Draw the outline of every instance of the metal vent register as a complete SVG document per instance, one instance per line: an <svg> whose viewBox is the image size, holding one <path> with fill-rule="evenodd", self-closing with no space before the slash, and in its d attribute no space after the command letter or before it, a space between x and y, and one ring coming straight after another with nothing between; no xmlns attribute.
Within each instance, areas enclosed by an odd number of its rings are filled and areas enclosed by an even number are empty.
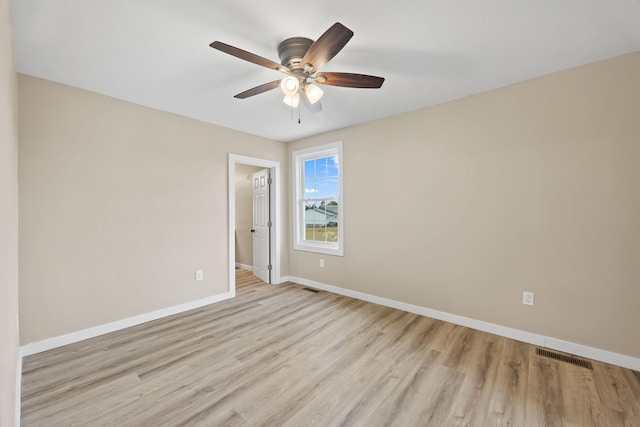
<svg viewBox="0 0 640 427"><path fill-rule="evenodd" d="M572 364L576 366L593 370L591 362L581 359L574 357L561 354L538 348L536 348L536 353L537 355L568 363Z"/></svg>

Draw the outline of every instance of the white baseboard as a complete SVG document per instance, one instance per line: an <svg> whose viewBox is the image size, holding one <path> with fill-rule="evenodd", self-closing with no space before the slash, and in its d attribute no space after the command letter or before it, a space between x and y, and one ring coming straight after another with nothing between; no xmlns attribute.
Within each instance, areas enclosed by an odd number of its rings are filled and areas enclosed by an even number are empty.
<svg viewBox="0 0 640 427"><path fill-rule="evenodd" d="M19 347L17 356L17 360L15 392L15 402L14 419L14 423L15 427L20 427L21 421L21 389L22 367L22 351Z"/></svg>
<svg viewBox="0 0 640 427"><path fill-rule="evenodd" d="M545 337L545 347L572 354L607 363L614 365L623 367L637 371L640 371L640 359L625 355L587 346L549 337Z"/></svg>
<svg viewBox="0 0 640 427"><path fill-rule="evenodd" d="M240 263L237 263L235 264L236 268L245 269L243 270L253 271L253 266Z"/></svg>
<svg viewBox="0 0 640 427"><path fill-rule="evenodd" d="M276 280L274 284L280 284L291 281L289 276L283 276L285 277L280 277L280 278Z"/></svg>
<svg viewBox="0 0 640 427"><path fill-rule="evenodd" d="M495 324L427 308L397 301L343 288L325 284L306 279L295 277L286 277L286 280L302 285L389 307L440 320L524 342L596 360L634 370L640 372L640 359L629 356L536 334Z"/></svg>
<svg viewBox="0 0 640 427"><path fill-rule="evenodd" d="M221 294L175 306L170 307L124 319L99 326L36 342L27 344L21 347L22 356L24 357L98 336L144 323L204 306L234 297L234 293L230 292Z"/></svg>

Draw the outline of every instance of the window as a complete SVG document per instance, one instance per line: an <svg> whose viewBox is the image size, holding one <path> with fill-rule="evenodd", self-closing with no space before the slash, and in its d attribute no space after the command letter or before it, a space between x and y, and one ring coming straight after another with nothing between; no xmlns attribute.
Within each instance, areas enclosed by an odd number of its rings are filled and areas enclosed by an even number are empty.
<svg viewBox="0 0 640 427"><path fill-rule="evenodd" d="M343 256L343 242L342 163L342 142L336 142L331 144L293 152L294 188L295 202L294 239L294 249Z"/></svg>

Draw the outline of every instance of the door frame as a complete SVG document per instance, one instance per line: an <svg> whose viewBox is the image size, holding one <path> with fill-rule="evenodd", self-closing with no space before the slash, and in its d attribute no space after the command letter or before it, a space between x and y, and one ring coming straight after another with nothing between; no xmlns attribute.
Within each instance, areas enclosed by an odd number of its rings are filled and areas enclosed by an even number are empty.
<svg viewBox="0 0 640 427"><path fill-rule="evenodd" d="M269 239L272 269L271 274L271 284L277 284L281 282L281 268L280 258L281 244L280 233L281 225L280 202L282 190L280 163L276 161L229 153L228 200L228 242L229 248L228 252L229 262L228 266L229 288L229 293L235 296L236 287L235 274L235 227L236 229L235 218L236 205L235 200L235 164L243 164L265 168L269 168L272 181L270 195L270 215L272 222Z"/></svg>

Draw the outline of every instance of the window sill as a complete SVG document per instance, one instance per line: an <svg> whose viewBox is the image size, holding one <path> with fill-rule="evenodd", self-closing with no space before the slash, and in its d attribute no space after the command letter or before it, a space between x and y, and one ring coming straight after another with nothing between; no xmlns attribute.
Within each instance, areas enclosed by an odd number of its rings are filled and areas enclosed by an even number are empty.
<svg viewBox="0 0 640 427"><path fill-rule="evenodd" d="M294 244L294 250L316 253L331 255L338 256L344 256L343 249L342 247L338 247L338 248L330 246L321 245L321 244L316 245L306 244Z"/></svg>

